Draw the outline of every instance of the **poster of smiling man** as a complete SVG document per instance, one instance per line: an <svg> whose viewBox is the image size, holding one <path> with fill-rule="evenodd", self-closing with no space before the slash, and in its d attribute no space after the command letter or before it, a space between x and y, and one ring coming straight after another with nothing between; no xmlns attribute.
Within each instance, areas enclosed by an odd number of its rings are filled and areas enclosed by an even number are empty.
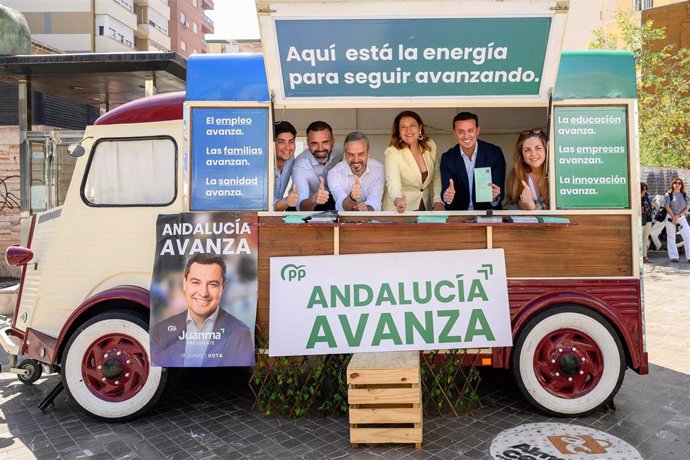
<svg viewBox="0 0 690 460"><path fill-rule="evenodd" d="M156 228L157 236L156 254L151 286L151 355L153 364L166 367L252 366L255 360L254 335L258 291L257 276L257 252L258 244L256 228L257 217L255 213L214 212L210 213L186 213L170 215L159 215Z"/></svg>

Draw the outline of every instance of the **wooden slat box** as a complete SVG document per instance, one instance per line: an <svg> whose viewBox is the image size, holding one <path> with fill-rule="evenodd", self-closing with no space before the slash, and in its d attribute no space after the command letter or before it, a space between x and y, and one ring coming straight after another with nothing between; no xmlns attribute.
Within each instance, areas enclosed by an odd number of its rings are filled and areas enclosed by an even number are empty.
<svg viewBox="0 0 690 460"><path fill-rule="evenodd" d="M390 352L354 354L348 366L347 373L350 432L350 442L354 448L359 444L382 443L414 443L418 449L422 446L423 422L421 396L419 352L414 351L409 352Z"/></svg>

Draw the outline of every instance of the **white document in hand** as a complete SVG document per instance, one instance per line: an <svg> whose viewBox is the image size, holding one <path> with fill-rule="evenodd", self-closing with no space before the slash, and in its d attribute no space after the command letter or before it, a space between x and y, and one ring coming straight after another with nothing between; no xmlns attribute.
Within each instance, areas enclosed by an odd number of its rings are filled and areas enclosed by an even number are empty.
<svg viewBox="0 0 690 460"><path fill-rule="evenodd" d="M493 201L491 184L492 180L490 167L474 168L474 181L476 197L476 202L491 202Z"/></svg>

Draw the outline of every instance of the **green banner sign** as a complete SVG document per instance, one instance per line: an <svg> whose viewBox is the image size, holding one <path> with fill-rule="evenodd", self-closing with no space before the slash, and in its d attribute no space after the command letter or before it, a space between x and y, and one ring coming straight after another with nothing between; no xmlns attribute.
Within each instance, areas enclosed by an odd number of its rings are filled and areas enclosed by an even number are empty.
<svg viewBox="0 0 690 460"><path fill-rule="evenodd" d="M628 208L629 204L627 122L626 107L556 107L555 112L555 126L554 149L557 208L563 209Z"/></svg>
<svg viewBox="0 0 690 460"><path fill-rule="evenodd" d="M551 17L523 18L348 19L328 20L275 20L285 97L392 96L468 96L491 95L538 95L542 76L551 23Z"/></svg>

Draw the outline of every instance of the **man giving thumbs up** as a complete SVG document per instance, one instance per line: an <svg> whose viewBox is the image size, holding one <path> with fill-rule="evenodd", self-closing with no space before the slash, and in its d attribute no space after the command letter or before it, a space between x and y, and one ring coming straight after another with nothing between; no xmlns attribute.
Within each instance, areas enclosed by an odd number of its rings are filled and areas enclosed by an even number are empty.
<svg viewBox="0 0 690 460"><path fill-rule="evenodd" d="M380 211L385 180L384 169L381 163L373 159L369 159L369 140L362 132L353 132L347 135L344 144L344 153L345 161L338 164L329 171L328 176L329 187L335 201L337 211Z"/></svg>

